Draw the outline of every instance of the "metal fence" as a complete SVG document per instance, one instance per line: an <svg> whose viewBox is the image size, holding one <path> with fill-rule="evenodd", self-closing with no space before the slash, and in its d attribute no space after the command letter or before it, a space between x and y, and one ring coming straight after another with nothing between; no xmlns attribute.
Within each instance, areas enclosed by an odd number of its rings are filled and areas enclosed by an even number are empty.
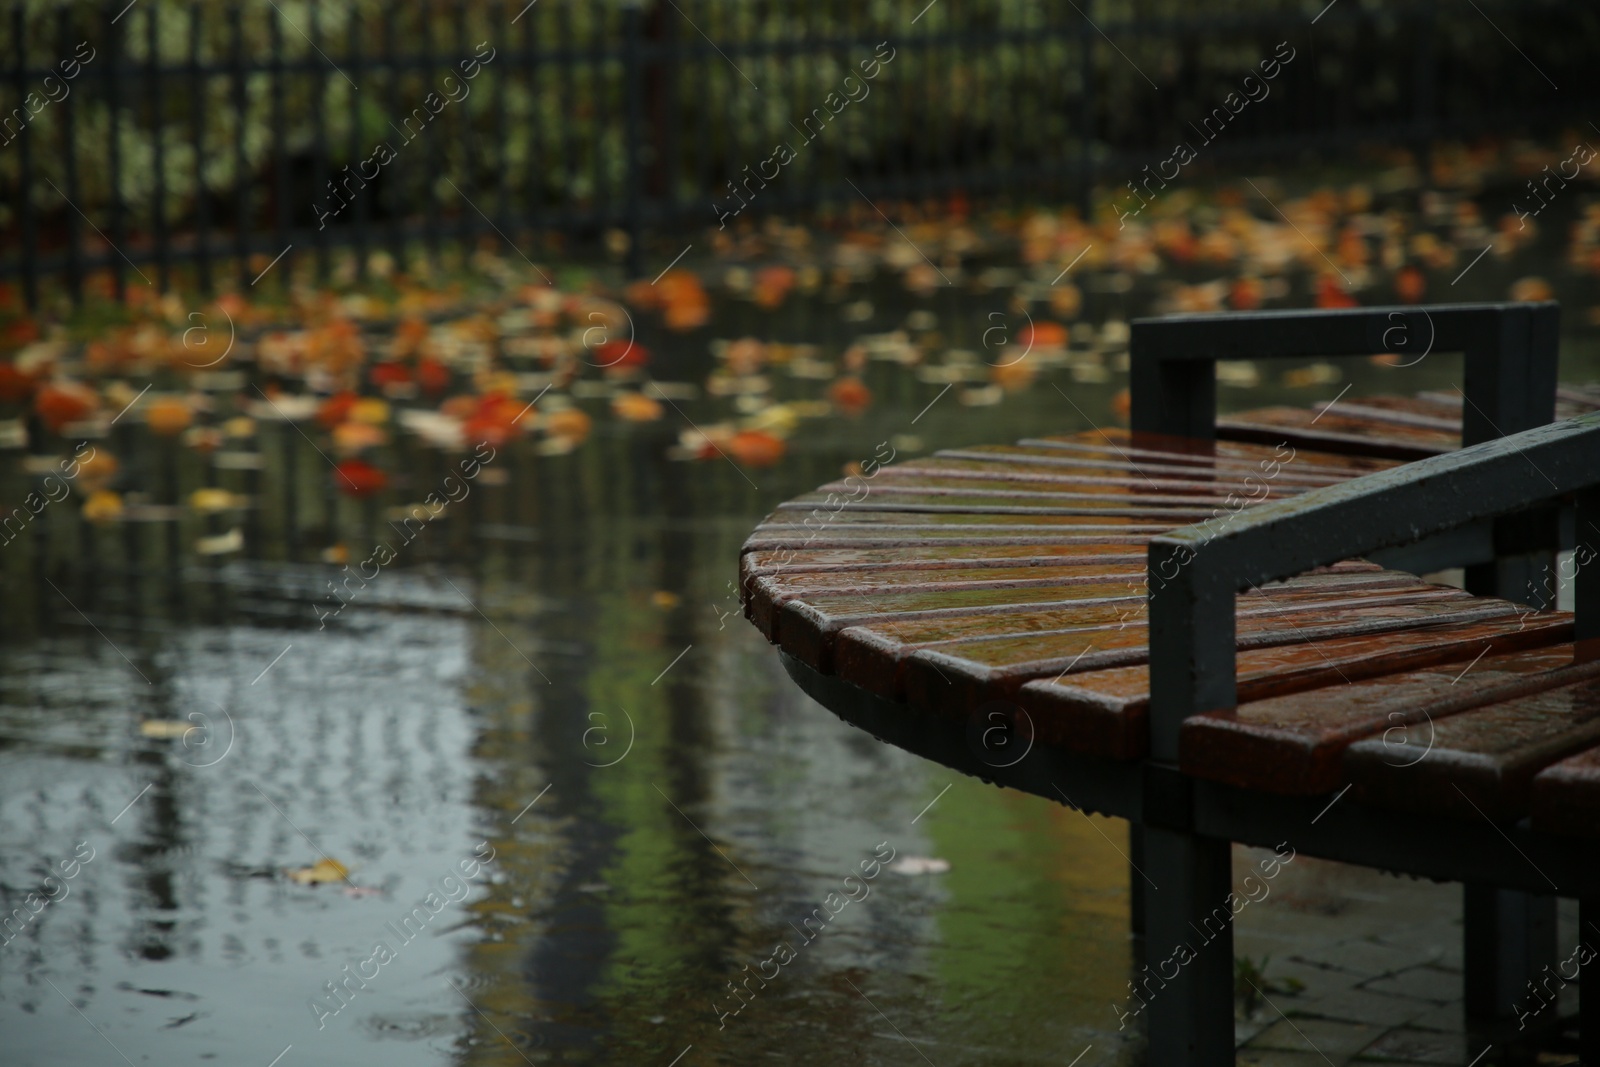
<svg viewBox="0 0 1600 1067"><path fill-rule="evenodd" d="M126 285L249 287L265 266L310 260L321 279L344 268L360 277L380 250L399 261L501 239L534 256L619 230L638 271L642 239L662 231L740 226L762 214L822 210L894 211L894 204L933 198L1067 198L1089 208L1095 182L1129 196L1237 159L1346 151L1358 143L1418 150L1437 137L1548 131L1597 113L1589 64L1600 35L1600 11L1577 0L1239 3L1226 16L1177 0L1057 4L1046 0L937 0L925 6L866 0L662 0L653 4L565 0L459 0L450 4L304 0L242 5L146 0L86 6L32 0L4 17L0 62L10 66L0 116L0 277L18 278L30 306L51 282L78 300L88 285L121 296Z"/></svg>

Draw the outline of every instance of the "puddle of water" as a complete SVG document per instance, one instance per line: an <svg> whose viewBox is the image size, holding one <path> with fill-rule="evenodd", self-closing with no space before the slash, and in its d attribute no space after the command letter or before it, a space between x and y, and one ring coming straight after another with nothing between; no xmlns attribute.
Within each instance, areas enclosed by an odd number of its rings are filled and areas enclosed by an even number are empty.
<svg viewBox="0 0 1600 1067"><path fill-rule="evenodd" d="M1136 1051L1114 1028L1129 961L1124 827L961 778L847 728L798 692L729 598L739 541L770 506L826 480L911 423L937 391L872 367L869 382L884 402L869 418L800 439L789 463L745 480L725 464L670 464L655 444L612 427L576 456L531 464L508 492L537 517L527 538L484 541L443 569L406 565L384 575L373 595L319 629L302 567L262 564L175 579L106 577L18 591L0 650L0 857L8 928L0 954L0 1027L14 1064L143 1063L419 1064L835 1062L1014 1064L1057 1062L1093 1045L1085 1064L1124 1062ZM1081 411L1044 383L996 408L936 407L913 426L927 446L960 446L1110 423L1116 383L1061 382ZM1458 362L1441 359L1400 376L1362 361L1344 364L1354 393L1448 387ZM295 886L282 874L329 856L348 866L350 885ZM1271 380L1258 392L1222 391L1226 405L1318 400ZM910 876L873 865L887 856L943 859L949 871ZM145 737L142 720L194 722L184 736ZM46 882L79 849L73 878Z"/></svg>

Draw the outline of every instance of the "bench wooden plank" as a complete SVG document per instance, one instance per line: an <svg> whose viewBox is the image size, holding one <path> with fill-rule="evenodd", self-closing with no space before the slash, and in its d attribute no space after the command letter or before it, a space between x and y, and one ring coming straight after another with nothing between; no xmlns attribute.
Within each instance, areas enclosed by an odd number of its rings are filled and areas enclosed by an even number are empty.
<svg viewBox="0 0 1600 1067"><path fill-rule="evenodd" d="M1191 775L1238 786L1291 795L1318 795L1338 788L1344 781L1343 758L1346 749L1360 739L1486 704L1518 691L1516 686L1551 686L1561 681L1536 678L1573 664L1570 643L1510 652L1493 651L1496 643L1487 640L1464 647L1470 654L1441 661L1438 665L1304 692L1246 702L1235 709L1210 712L1187 720L1180 736L1180 766ZM1534 634L1543 638L1570 635L1571 616L1553 613L1541 617ZM1471 678L1470 686L1457 681L1465 675ZM1408 739L1415 744L1419 735L1413 730ZM1491 652L1472 662L1487 647Z"/></svg>
<svg viewBox="0 0 1600 1067"><path fill-rule="evenodd" d="M779 628L796 625L837 631L845 626L866 625L919 642L928 638L955 640L977 635L1016 633L1051 627L1058 617L1034 617L1048 605L1071 611L1074 607L1132 601L1141 620L1144 616L1145 575L1136 572L1119 580L1021 588L937 590L898 589L867 597L849 589L784 600ZM1427 584L1406 573L1381 571L1313 576L1303 581L1269 587L1247 599L1247 606L1265 597L1282 597L1297 604L1357 596L1377 598L1389 602L1402 595L1408 600L1463 596L1458 592ZM1029 615L1027 626L1015 615Z"/></svg>
<svg viewBox="0 0 1600 1067"><path fill-rule="evenodd" d="M1424 627L1372 636L1330 638L1311 647L1301 644L1244 650L1238 654L1237 687L1243 704L1446 663L1465 664L1485 649L1494 655L1570 642L1573 630L1571 616L1550 614L1524 619L1508 614L1484 622ZM1148 746L1149 665L1139 665L1071 674L1066 679L1029 682L1021 687L1015 701L1033 717L1039 743L1111 759L1133 759L1145 756ZM1254 785L1256 780L1244 772L1260 767L1246 756L1234 759L1227 749L1240 729L1239 719L1222 714L1197 718L1186 724L1182 751L1200 752L1186 772L1239 785ZM1236 769L1219 776L1211 769L1233 767L1243 761L1244 771Z"/></svg>
<svg viewBox="0 0 1600 1067"><path fill-rule="evenodd" d="M1120 602L1112 605L1006 616L1004 629L985 627L981 617L933 625L917 620L848 627L838 631L832 651L833 668L845 679L881 695L947 705L953 699L958 710L969 705L968 698L994 686L997 695L1008 695L1029 680L1054 677L1067 670L1086 670L1140 663L1147 659L1144 607ZM1347 612L1352 633L1399 629L1443 621L1486 618L1511 611L1509 605L1484 605L1471 597L1380 591L1366 597L1338 593L1303 596L1301 604L1241 597L1238 609L1242 647L1291 643L1339 634L1339 612ZM806 633L785 631L785 650L801 655L787 644L788 638L805 639ZM827 662L827 648L817 648L818 658ZM956 683L948 700L943 687Z"/></svg>
<svg viewBox="0 0 1600 1067"><path fill-rule="evenodd" d="M800 600L825 613L831 605L824 598L832 596L834 606L850 611L856 598L875 598L902 592L925 594L985 592L1003 603L1011 590L1025 591L1023 597L1053 590L1053 599L1061 599L1065 591L1082 586L1114 583L1120 588L1137 587L1145 575L1139 560L1131 560L1117 568L1095 561L1075 566L928 570L924 569L867 574L857 571L828 571L820 573L753 576L747 585L747 616L771 640L776 641L776 613L789 601ZM852 598L849 602L839 600L840 595Z"/></svg>
<svg viewBox="0 0 1600 1067"><path fill-rule="evenodd" d="M1600 747L1594 747L1556 762L1534 776L1530 792L1529 809L1533 828L1540 831L1595 840L1600 839Z"/></svg>
<svg viewBox="0 0 1600 1067"><path fill-rule="evenodd" d="M1141 545L1058 544L1045 546L963 545L946 544L887 548L841 548L753 549L746 545L741 557L741 573L747 585L756 576L777 574L878 571L893 573L902 570L956 569L980 566L988 568L1023 568L1056 566L1068 561L1145 565L1145 553Z"/></svg>
<svg viewBox="0 0 1600 1067"><path fill-rule="evenodd" d="M1251 462L1221 457L1132 450L1119 454L1079 454L1046 439L1023 451L994 451L984 448L945 450L932 456L879 469L872 475L872 482L926 477L1056 482L1074 486L1098 478L1116 484L1132 475L1151 479L1202 480L1266 475L1314 484L1329 484L1395 465L1393 461L1355 457L1344 463L1322 464L1309 457L1320 455L1305 450ZM994 449L1016 449L1020 446L989 446Z"/></svg>
<svg viewBox="0 0 1600 1067"><path fill-rule="evenodd" d="M980 496L973 494L906 493L887 500L888 493L858 504L829 504L826 498L802 498L779 505L772 514L795 518L795 523L813 511L845 517L863 516L862 523L884 515L977 515L966 522L993 522L998 515L1134 515L1166 521L1175 514L1210 515L1221 507L1227 495L1220 486L1190 493L1140 493L1131 490L1120 493L1052 493L1047 496L1055 502L1038 502L1038 498Z"/></svg>
<svg viewBox="0 0 1600 1067"><path fill-rule="evenodd" d="M1152 434L1138 434L1119 429L1088 431L1076 434L1023 439L1018 444L1032 448L1047 447L1058 451L1113 456L1142 467L1151 462L1247 471L1259 470L1263 462L1277 462L1287 465L1279 442L1264 444L1223 439L1209 441ZM1393 466L1398 461L1307 448L1294 450L1292 463L1304 469L1345 476Z"/></svg>
<svg viewBox="0 0 1600 1067"><path fill-rule="evenodd" d="M1584 679L1558 688L1541 687L1541 691L1511 695L1477 679L1474 694L1500 697L1492 704L1479 699L1473 710L1434 712L1419 695L1411 697L1409 710L1401 713L1418 725L1410 730L1411 749L1419 754L1429 740L1432 745L1420 759L1372 737L1349 746L1344 758L1344 775L1358 800L1387 808L1499 822L1518 819L1528 813L1531 782L1537 774L1557 761L1600 744L1600 661L1572 664L1568 645L1568 666L1548 673L1540 682L1559 676ZM1422 717L1422 711L1432 715L1431 727Z"/></svg>
<svg viewBox="0 0 1600 1067"><path fill-rule="evenodd" d="M1217 435L1231 439L1255 441L1286 440L1292 446L1411 461L1454 450L1459 446L1459 432L1453 434L1442 430L1421 428L1338 414L1338 409L1323 413L1285 406L1259 409L1217 420Z"/></svg>

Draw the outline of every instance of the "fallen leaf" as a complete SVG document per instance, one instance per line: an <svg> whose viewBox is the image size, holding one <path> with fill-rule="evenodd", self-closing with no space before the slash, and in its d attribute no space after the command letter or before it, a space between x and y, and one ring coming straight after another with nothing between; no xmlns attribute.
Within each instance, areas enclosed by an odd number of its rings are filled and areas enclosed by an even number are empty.
<svg viewBox="0 0 1600 1067"><path fill-rule="evenodd" d="M328 857L324 857L311 866L284 870L285 875L297 885L310 886L333 882L346 881L350 870L341 863Z"/></svg>
<svg viewBox="0 0 1600 1067"><path fill-rule="evenodd" d="M939 858L904 855L887 865L886 870L899 874L910 876L944 873L950 871L950 863L946 860Z"/></svg>

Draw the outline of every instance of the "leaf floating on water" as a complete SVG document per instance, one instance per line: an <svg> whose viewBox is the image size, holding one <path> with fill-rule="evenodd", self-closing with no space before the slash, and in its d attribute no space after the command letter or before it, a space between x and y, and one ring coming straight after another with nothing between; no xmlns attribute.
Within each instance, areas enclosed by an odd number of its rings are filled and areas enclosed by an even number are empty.
<svg viewBox="0 0 1600 1067"><path fill-rule="evenodd" d="M887 865L885 869L895 873L909 876L944 873L950 870L950 862L941 858L904 855Z"/></svg>
<svg viewBox="0 0 1600 1067"><path fill-rule="evenodd" d="M143 737L157 739L180 739L190 730L196 728L196 724L186 720L144 720L139 725L140 733Z"/></svg>
<svg viewBox="0 0 1600 1067"><path fill-rule="evenodd" d="M244 547L244 540L242 530L236 527L226 533L197 539L195 548L202 555L219 555L242 551Z"/></svg>
<svg viewBox="0 0 1600 1067"><path fill-rule="evenodd" d="M285 875L297 885L310 886L347 880L349 870L344 864L327 857L310 866L285 870Z"/></svg>

